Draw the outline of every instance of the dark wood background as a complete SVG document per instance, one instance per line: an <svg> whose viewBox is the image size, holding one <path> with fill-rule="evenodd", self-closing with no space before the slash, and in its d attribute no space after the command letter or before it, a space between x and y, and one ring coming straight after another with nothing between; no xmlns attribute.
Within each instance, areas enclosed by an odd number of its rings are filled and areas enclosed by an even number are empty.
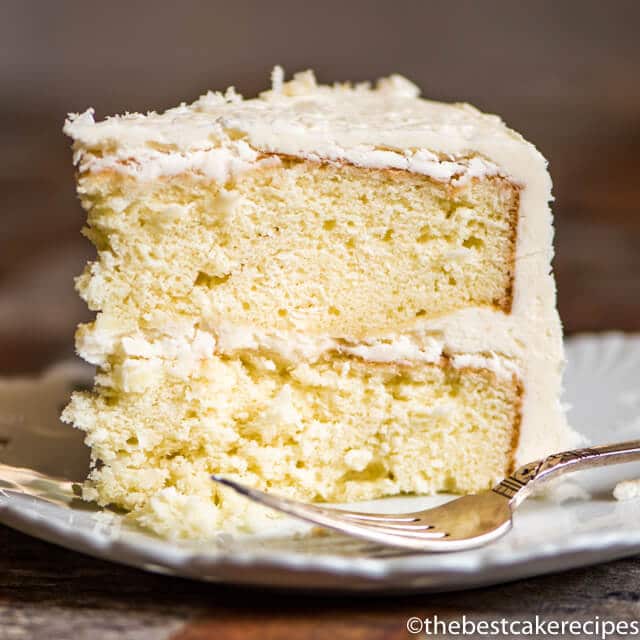
<svg viewBox="0 0 640 640"><path fill-rule="evenodd" d="M232 83L247 96L265 88L270 68L278 62L289 72L314 66L321 81L372 79L397 70L419 83L429 98L469 101L498 114L536 144L549 159L554 182L557 236L555 265L561 314L567 331L640 330L640 3L632 1L551 1L522 2L458 0L454 3L418 1L228 2L149 2L114 0L107 2L4 0L0 10L0 375L35 372L56 358L72 355L73 326L88 315L72 289L72 280L92 252L78 233L84 219L74 196L69 143L60 132L65 113L94 106L99 116L126 110L162 109ZM640 561L630 560L469 594L376 600L325 599L236 590L153 576L81 557L0 527L0 638L150 638L328 637L361 638L403 637L405 617L436 612L451 616L464 612L489 618L539 612L563 618L595 614L631 618L640 617Z"/></svg>

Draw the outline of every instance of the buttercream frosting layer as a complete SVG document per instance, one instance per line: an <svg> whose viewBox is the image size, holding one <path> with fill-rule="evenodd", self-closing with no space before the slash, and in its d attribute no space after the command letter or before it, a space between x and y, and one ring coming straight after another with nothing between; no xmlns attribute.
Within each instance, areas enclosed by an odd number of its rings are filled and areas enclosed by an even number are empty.
<svg viewBox="0 0 640 640"><path fill-rule="evenodd" d="M273 357L290 365L316 361L331 353L350 356L372 363L393 363L404 365L415 363L439 363L444 356L455 368L487 369L504 378L522 374L517 360L478 344L479 350L460 354L444 341L442 332L415 332L362 341L316 336L290 332L267 332L254 328L223 324L209 330L196 329L171 336L165 335L152 339L139 333L132 334L106 330L79 331L77 337L77 349L85 360L98 366L107 366L109 356L115 355L124 360L174 361L173 370L188 375L197 363L214 355L233 356L243 352L254 352Z"/></svg>
<svg viewBox="0 0 640 640"><path fill-rule="evenodd" d="M311 71L295 74L293 81L285 83L274 81L273 88L256 99L245 100L231 88L224 92L209 92L191 105L184 104L163 113L127 114L95 122L92 108L81 114L70 114L64 131L76 141L75 161L81 171L114 169L148 179L192 170L222 182L251 165L271 159L261 158L261 154L278 153L313 159L348 162L362 167L403 169L445 181L501 174L500 164L492 160L485 152L499 141L505 158L509 158L510 146L522 143L522 139L506 127L498 117L483 114L467 104L445 105L419 98L419 89L406 79L396 75L379 80L373 90L369 84L318 86Z"/></svg>

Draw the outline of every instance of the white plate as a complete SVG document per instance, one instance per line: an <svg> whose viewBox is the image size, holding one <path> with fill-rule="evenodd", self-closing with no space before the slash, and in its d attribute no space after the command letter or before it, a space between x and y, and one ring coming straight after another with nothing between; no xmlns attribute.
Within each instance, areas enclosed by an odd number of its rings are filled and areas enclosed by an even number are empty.
<svg viewBox="0 0 640 640"><path fill-rule="evenodd" d="M57 418L72 385L91 374L82 364L61 363L38 379L0 380L0 464L0 522L31 535L94 556L158 572L212 581L308 589L344 591L426 592L476 587L597 563L640 552L640 500L619 504L610 496L615 483L624 478L640 477L640 464L630 464L574 475L580 486L569 484L557 491L587 494L562 503L550 498L527 501L516 515L514 529L501 540L479 550L448 554L413 554L376 546L334 534L313 537L305 535L307 526L284 518L269 535L234 538L226 535L207 545L168 542L131 527L120 515L102 511L73 498L72 481L82 480L87 470L87 453L82 443L82 434L60 423ZM640 438L640 336L607 335L582 336L567 340L569 364L566 379L566 400L571 406L570 421L595 444ZM419 509L442 502L447 497L403 498L376 501L361 508L384 511Z"/></svg>

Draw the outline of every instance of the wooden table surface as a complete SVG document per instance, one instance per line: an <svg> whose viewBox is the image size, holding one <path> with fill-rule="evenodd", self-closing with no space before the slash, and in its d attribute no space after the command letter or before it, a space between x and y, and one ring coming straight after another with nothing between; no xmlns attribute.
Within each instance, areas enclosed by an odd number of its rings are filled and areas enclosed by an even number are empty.
<svg viewBox="0 0 640 640"><path fill-rule="evenodd" d="M455 618L465 613L478 619L523 618L537 614L560 620L598 616L616 620L640 618L640 557L468 593L386 598L320 597L314 594L274 593L203 584L148 574L65 551L0 526L0 639L164 638L187 639L261 638L403 638L407 617L438 614L442 618ZM34 373L56 358L72 355L73 326L88 315L72 290L71 281L91 252L78 235L83 217L74 199L68 145L59 132L60 118L16 112L0 120L0 189L5 197L0 242L0 374ZM630 331L640 330L640 170L640 129L636 112L628 113L622 104L605 129L594 126L600 119L576 123L574 111L555 111L552 117L529 118L545 143L556 185L557 253L556 263L562 315L568 332L620 329Z"/></svg>
<svg viewBox="0 0 640 640"><path fill-rule="evenodd" d="M50 640L170 638L174 640L265 640L306 638L340 640L388 640L408 637L405 621L412 616L424 617L437 615L442 620L460 619L463 614L474 620L523 620L538 615L547 620L582 620L599 618L617 621L640 620L640 559L631 559L475 591L419 596L349 598L272 592L211 585L154 575L92 559L34 540L5 528L0 529L0 639L44 638Z"/></svg>

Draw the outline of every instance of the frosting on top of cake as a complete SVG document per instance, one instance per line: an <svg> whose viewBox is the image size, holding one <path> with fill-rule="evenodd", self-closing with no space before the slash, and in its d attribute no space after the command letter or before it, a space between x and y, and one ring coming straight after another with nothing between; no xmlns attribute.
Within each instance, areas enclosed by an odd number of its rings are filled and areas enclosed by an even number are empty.
<svg viewBox="0 0 640 640"><path fill-rule="evenodd" d="M264 154L277 153L319 160L342 161L373 168L397 168L425 174L440 180L457 180L500 173L500 166L508 166L512 178L525 184L530 163L545 164L543 157L517 133L507 128L499 117L482 113L468 104L445 104L419 98L419 88L398 74L378 80L374 88L369 83L324 85L318 84L312 71L296 73L291 81L285 83L283 70L277 66L272 73L272 89L246 101L232 87L223 92L209 92L190 105L182 104L163 113L127 114L95 122L92 108L81 114L71 114L63 130L75 140L76 162L82 170L98 170L109 167L147 178L193 170L221 180L265 160Z"/></svg>

